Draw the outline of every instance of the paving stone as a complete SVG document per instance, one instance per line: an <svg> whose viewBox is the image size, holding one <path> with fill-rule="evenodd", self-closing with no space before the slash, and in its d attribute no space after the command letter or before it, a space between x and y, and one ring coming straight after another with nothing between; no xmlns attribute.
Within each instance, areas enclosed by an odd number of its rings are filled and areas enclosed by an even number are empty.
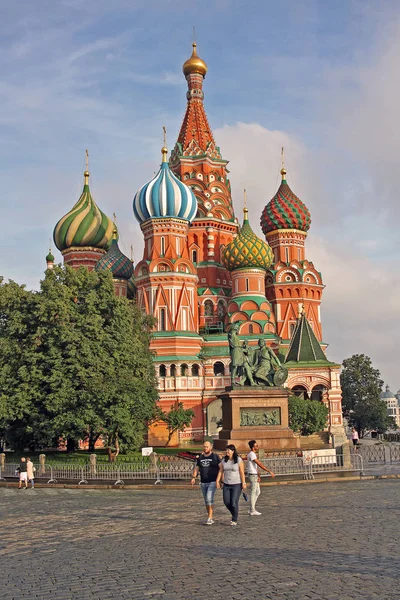
<svg viewBox="0 0 400 600"><path fill-rule="evenodd" d="M237 528L232 528L220 494L216 495L215 526L204 527L205 512L199 490L91 490L37 489L34 494L22 494L14 489L0 488L0 516L1 528L0 551L0 600L77 600L205 600L341 600L345 598L364 600L397 598L400 573L397 544L400 533L400 479L373 480L300 486L277 486L263 489L257 506L263 514L259 518L249 518L243 502Z"/></svg>

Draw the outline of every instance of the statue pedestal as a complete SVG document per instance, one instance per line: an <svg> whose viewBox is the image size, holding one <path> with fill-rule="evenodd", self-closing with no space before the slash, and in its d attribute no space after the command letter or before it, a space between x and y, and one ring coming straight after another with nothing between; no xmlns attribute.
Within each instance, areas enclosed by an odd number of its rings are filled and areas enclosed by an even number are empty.
<svg viewBox="0 0 400 600"><path fill-rule="evenodd" d="M295 450L300 448L300 441L289 427L288 422L288 399L289 393L285 388L271 387L244 387L234 386L218 396L222 401L222 414L223 420L222 429L219 433L219 439L214 440L214 448L218 450L224 450L228 444L234 444L239 452L249 452L248 441L254 439L258 442L260 448L266 451L274 451Z"/></svg>

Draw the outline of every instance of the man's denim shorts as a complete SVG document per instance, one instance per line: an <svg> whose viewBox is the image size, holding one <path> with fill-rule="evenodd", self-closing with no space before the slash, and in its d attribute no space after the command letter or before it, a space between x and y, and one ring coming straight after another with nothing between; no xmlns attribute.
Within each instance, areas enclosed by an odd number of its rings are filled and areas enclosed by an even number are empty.
<svg viewBox="0 0 400 600"><path fill-rule="evenodd" d="M213 505L214 502L214 498L216 490L216 483L215 481L213 482L201 483L201 488L205 502L207 506Z"/></svg>

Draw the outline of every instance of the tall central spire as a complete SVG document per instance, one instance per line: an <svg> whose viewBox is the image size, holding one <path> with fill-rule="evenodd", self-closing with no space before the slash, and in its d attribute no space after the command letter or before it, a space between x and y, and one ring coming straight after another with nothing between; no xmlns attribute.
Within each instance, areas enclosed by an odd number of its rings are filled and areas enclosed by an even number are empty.
<svg viewBox="0 0 400 600"><path fill-rule="evenodd" d="M191 156L212 155L212 157L221 160L222 158L218 148L216 148L215 142L205 111L203 101L204 97L203 86L203 81L208 69L206 63L197 55L197 45L194 41L192 45L193 50L190 58L186 60L183 66L183 72L187 81L188 86L187 97L188 103L176 145L171 156L173 162L176 156Z"/></svg>

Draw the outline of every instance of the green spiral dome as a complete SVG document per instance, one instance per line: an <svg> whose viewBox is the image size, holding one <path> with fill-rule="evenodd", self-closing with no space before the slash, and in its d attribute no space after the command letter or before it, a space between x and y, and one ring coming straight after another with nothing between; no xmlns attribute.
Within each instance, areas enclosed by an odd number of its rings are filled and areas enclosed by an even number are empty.
<svg viewBox="0 0 400 600"><path fill-rule="evenodd" d="M272 250L267 242L257 237L251 228L248 219L248 211L245 207L244 212L244 220L240 231L236 238L230 242L224 250L222 257L222 262L226 268L230 271L241 268L257 268L265 270L269 269L274 260L274 256Z"/></svg>
<svg viewBox="0 0 400 600"><path fill-rule="evenodd" d="M109 245L113 231L113 222L97 206L91 195L89 187L89 171L84 172L85 181L82 193L79 199L73 208L63 217L59 221L55 227L53 234L54 242L58 249L62 251L72 247L92 247L106 249Z"/></svg>

